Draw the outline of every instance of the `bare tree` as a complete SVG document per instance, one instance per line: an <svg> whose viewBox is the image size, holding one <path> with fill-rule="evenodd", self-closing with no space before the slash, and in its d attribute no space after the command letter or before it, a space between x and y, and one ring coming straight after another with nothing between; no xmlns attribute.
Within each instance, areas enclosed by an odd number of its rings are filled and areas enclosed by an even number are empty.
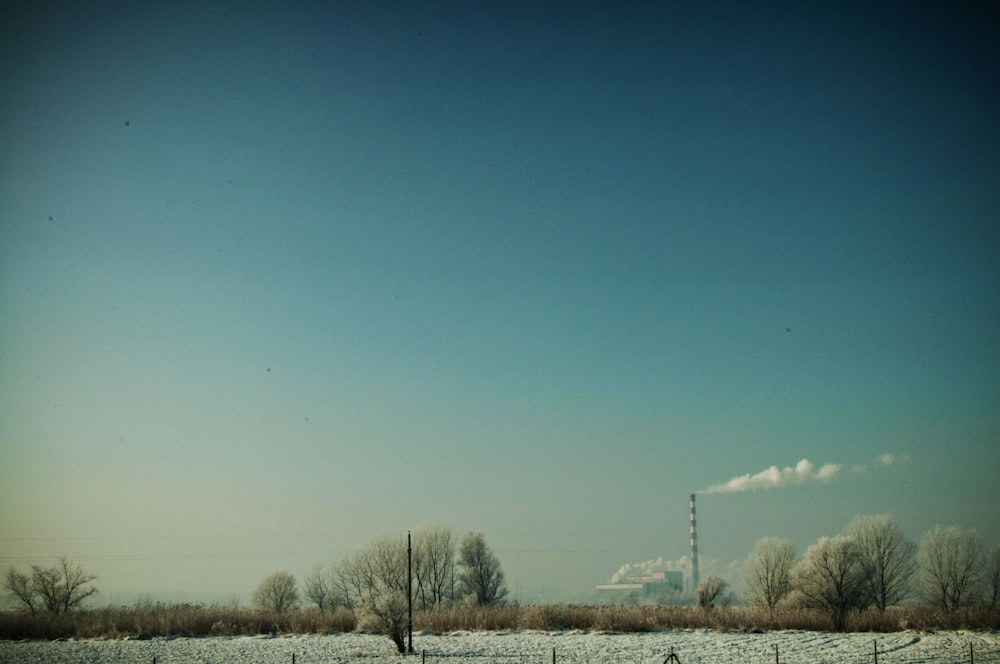
<svg viewBox="0 0 1000 664"><path fill-rule="evenodd" d="M36 592L40 597L42 603L49 612L58 615L61 611L63 591L61 589L60 577L58 567L45 568L38 565L32 565L32 577Z"/></svg>
<svg viewBox="0 0 1000 664"><path fill-rule="evenodd" d="M758 540L743 569L742 592L744 599L753 605L767 609L772 616L779 602L790 592L792 585L792 572L797 560L794 543L789 539L763 538Z"/></svg>
<svg viewBox="0 0 1000 664"><path fill-rule="evenodd" d="M996 608L1000 597L1000 545L992 549L988 554L986 578L986 586L988 603L991 609Z"/></svg>
<svg viewBox="0 0 1000 664"><path fill-rule="evenodd" d="M80 606L89 597L97 593L97 588L89 585L97 578L86 573L81 567L70 562L66 557L62 557L56 564L49 568L33 565L30 587L40 599L43 606L53 615L60 615Z"/></svg>
<svg viewBox="0 0 1000 664"><path fill-rule="evenodd" d="M419 608L433 608L450 604L454 597L455 575L455 540L451 530L442 526L432 526L415 531L413 552L414 576L416 600Z"/></svg>
<svg viewBox="0 0 1000 664"><path fill-rule="evenodd" d="M459 554L459 563L461 570L459 577L460 593L480 606L503 603L508 593L502 569L498 558L486 544L482 533L469 533L463 539Z"/></svg>
<svg viewBox="0 0 1000 664"><path fill-rule="evenodd" d="M879 515L858 516L849 524L846 533L856 544L865 579L865 583L872 602L881 612L888 606L896 604L906 597L908 588L916 567L915 557L916 545L902 534L889 514Z"/></svg>
<svg viewBox="0 0 1000 664"><path fill-rule="evenodd" d="M295 577L284 571L278 571L265 578L258 586L253 595L253 603L256 608L272 613L283 613L296 607L299 603L299 597Z"/></svg>
<svg viewBox="0 0 1000 664"><path fill-rule="evenodd" d="M350 610L355 610L357 606L357 599L360 594L359 580L355 576L352 566L354 555L348 555L334 565L331 570L332 591L335 603Z"/></svg>
<svg viewBox="0 0 1000 664"><path fill-rule="evenodd" d="M322 614L328 609L336 606L334 583L332 575L324 571L321 565L316 565L310 575L304 579L304 594L306 599L316 605Z"/></svg>
<svg viewBox="0 0 1000 664"><path fill-rule="evenodd" d="M956 526L946 527L937 526L922 537L919 551L921 592L925 599L948 612L973 603L981 590L985 570L986 556L984 545L974 529L964 532Z"/></svg>
<svg viewBox="0 0 1000 664"><path fill-rule="evenodd" d="M700 582L697 591L698 606L703 609L712 609L717 601L729 585L725 580L715 576L710 576Z"/></svg>
<svg viewBox="0 0 1000 664"><path fill-rule="evenodd" d="M5 587L11 597L21 604L29 611L32 616L36 615L37 609L36 603L37 597L37 590L33 576L30 576L17 571L13 566L8 568L5 579Z"/></svg>
<svg viewBox="0 0 1000 664"><path fill-rule="evenodd" d="M867 594L859 550L855 542L849 537L842 536L833 538L823 538L807 549L803 559L793 570L793 585L802 595L807 605L825 611L830 615L835 630L842 631L846 628L847 618L851 611L865 607Z"/></svg>
<svg viewBox="0 0 1000 664"><path fill-rule="evenodd" d="M347 605L355 609L358 615L359 627L376 631L390 637L400 653L406 653L405 638L408 624L407 581L407 554L405 541L394 538L385 537L375 541L366 548L345 557L336 568L338 594L343 594Z"/></svg>

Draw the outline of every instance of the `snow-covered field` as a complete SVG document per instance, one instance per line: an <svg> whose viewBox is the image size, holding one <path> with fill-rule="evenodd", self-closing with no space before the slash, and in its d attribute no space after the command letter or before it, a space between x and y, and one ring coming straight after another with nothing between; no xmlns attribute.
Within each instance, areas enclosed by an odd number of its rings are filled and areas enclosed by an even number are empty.
<svg viewBox="0 0 1000 664"><path fill-rule="evenodd" d="M458 632L446 635L422 634L413 636L415 654L401 661L484 664L489 662L546 664L555 662L599 664L617 662L662 664L673 650L681 664L768 663L778 661L783 663L836 664L874 662L876 643L879 663L957 663L970 661L970 643L975 663L1000 662L1000 633L955 631L931 633L845 634L799 631L782 631L754 634L700 630L686 630L643 634L612 634L577 632ZM0 664L152 663L161 664L190 663L207 664L241 662L247 664L288 664L294 660L297 664L362 662L375 657L400 661L391 642L386 637L352 634L277 637L218 637L112 641L90 640L53 642L0 642Z"/></svg>

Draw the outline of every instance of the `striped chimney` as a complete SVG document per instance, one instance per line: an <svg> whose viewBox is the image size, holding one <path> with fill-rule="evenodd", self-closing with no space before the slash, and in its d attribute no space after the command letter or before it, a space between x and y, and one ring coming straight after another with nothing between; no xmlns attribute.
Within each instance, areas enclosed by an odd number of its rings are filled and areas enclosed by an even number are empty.
<svg viewBox="0 0 1000 664"><path fill-rule="evenodd" d="M697 546L696 521L695 494L690 494L690 544L691 558L692 580L692 590L696 592L699 584L698 551Z"/></svg>

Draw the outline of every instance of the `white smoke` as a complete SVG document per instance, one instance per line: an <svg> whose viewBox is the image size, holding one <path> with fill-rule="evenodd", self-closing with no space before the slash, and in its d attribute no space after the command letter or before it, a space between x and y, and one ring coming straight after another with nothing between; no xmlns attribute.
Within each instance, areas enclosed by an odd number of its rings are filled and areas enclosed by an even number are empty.
<svg viewBox="0 0 1000 664"><path fill-rule="evenodd" d="M815 471L814 464L807 459L802 459L793 467L786 467L781 469L773 465L769 468L755 474L747 474L735 477L723 483L714 485L700 492L710 494L733 493L751 490L775 488L812 481L828 481L837 475L842 468L842 464L825 464Z"/></svg>
<svg viewBox="0 0 1000 664"><path fill-rule="evenodd" d="M666 571L676 571L687 572L690 567L690 561L687 556L683 556L677 560L668 560L662 557L656 559L643 562L630 563L622 566L612 577L609 583L614 584L625 583L628 578L651 575L653 572Z"/></svg>
<svg viewBox="0 0 1000 664"><path fill-rule="evenodd" d="M906 462L910 460L909 455L898 455L890 453L885 453L877 456L872 460L871 466L878 468ZM853 467L853 472L865 472L870 466L865 464L861 464Z"/></svg>
<svg viewBox="0 0 1000 664"><path fill-rule="evenodd" d="M881 455L876 458L876 464L884 466L888 466L900 461L904 460L909 457L899 457L896 455L890 453L886 453Z"/></svg>
<svg viewBox="0 0 1000 664"><path fill-rule="evenodd" d="M685 555L675 560L669 560L662 557L655 559L623 565L611 578L607 583L611 584L628 583L631 578L651 576L655 572L681 572L686 580L690 580L691 562L689 557ZM729 582L732 586L737 588L744 560L733 560L727 563L723 563L716 558L711 557L699 556L699 562L700 574L703 579L713 575L719 576Z"/></svg>
<svg viewBox="0 0 1000 664"><path fill-rule="evenodd" d="M774 465L753 475L747 474L735 477L723 483L711 486L698 492L705 494L733 493L763 489L769 489L815 481L830 481L846 467L842 464L828 463L816 469L814 464L804 457L793 467L789 466L781 469ZM872 460L871 467L885 467L909 460L907 455L898 456L889 452L877 456ZM854 473L863 472L869 468L865 463L850 468Z"/></svg>

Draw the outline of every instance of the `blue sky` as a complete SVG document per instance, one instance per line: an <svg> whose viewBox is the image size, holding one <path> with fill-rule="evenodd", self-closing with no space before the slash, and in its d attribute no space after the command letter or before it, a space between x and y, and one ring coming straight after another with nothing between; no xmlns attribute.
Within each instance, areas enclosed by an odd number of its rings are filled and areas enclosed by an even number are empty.
<svg viewBox="0 0 1000 664"><path fill-rule="evenodd" d="M433 523L484 532L521 599L582 599L625 563L686 555L688 494L771 467L840 465L827 480L698 497L702 568L728 573L762 535L791 536L800 548L840 530L855 514L892 512L911 539L938 523L975 527L990 545L1000 543L1000 300L998 23L987 9L920 4L676 3L429 3L113 4L4 10L0 78L0 458L0 563L20 565L69 554L99 576L105 594L177 590L243 595L276 568L301 575L381 536Z"/></svg>

